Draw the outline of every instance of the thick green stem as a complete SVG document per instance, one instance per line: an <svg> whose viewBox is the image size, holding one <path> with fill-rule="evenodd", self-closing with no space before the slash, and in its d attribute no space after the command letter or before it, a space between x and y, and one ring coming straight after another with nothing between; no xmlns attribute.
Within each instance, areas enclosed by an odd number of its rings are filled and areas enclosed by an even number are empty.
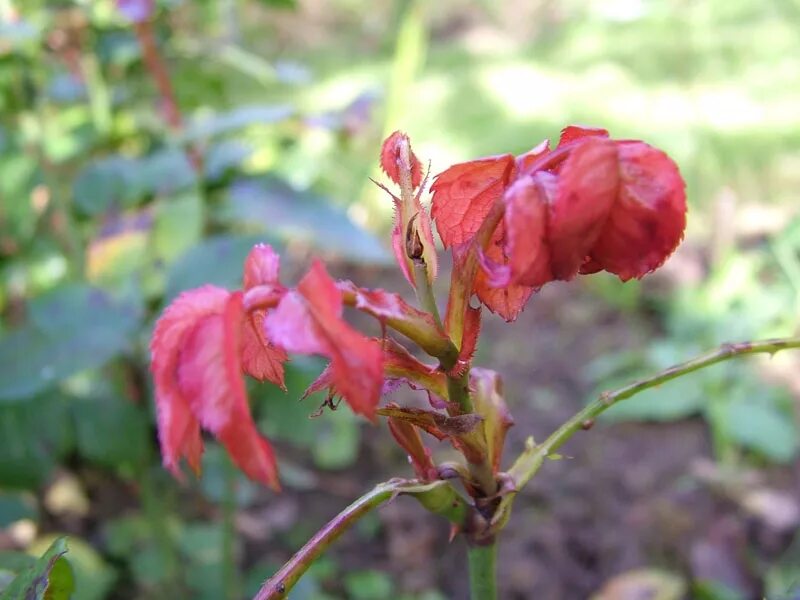
<svg viewBox="0 0 800 600"><path fill-rule="evenodd" d="M497 599L496 578L496 566L497 544L495 540L486 545L472 545L468 547L468 559L470 586L470 596L472 600L493 600Z"/></svg>

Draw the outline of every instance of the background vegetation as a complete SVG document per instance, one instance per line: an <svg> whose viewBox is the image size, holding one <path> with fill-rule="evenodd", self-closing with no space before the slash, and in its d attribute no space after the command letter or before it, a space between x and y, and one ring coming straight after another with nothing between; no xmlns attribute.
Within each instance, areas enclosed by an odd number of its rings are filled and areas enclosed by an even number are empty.
<svg viewBox="0 0 800 600"><path fill-rule="evenodd" d="M453 162L488 154L523 152L571 122L606 126L615 137L644 139L670 152L686 175L691 208L687 241L659 276L640 284L601 278L545 288L513 329L492 318L478 360L506 375L519 445L531 429L540 436L594 393L726 341L797 334L800 309L800 5L796 0L608 0L600 1L245 0L157 1L150 29L130 20L146 2L98 0L0 0L0 590L27 561L18 552L42 553L56 536L67 533L79 600L110 598L244 598L322 522L375 481L410 472L383 432L361 424L344 411L309 419L318 404L296 400L323 365L298 358L288 368L289 394L253 385L254 410L264 433L277 442L286 493L277 497L242 480L211 442L200 479L177 484L160 468L147 363L148 336L159 310L180 291L205 282L238 286L242 260L254 241L269 241L285 255L284 280L291 283L313 254L332 260L336 273L369 285L404 289L387 251L390 205L373 184L380 141L395 128L405 129L435 174ZM730 363L651 392L618 407L541 482L521 503L513 537L500 551L507 598L621 597L623 586L656 586L665 598L786 598L800 583L799 361L779 355L772 360ZM448 552L441 526L398 502L351 534L299 586L293 598L464 598L460 552Z"/></svg>

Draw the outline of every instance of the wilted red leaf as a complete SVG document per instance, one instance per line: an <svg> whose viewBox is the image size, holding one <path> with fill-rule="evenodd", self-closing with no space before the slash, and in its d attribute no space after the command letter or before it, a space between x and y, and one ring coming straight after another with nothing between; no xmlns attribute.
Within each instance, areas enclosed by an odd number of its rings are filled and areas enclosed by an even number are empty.
<svg viewBox="0 0 800 600"><path fill-rule="evenodd" d="M555 200L550 206L547 237L550 248L550 268L555 279L568 280L577 275L581 265L600 235L616 197L619 183L616 144L610 140L590 137L575 147L559 171L557 193Z"/></svg>
<svg viewBox="0 0 800 600"><path fill-rule="evenodd" d="M452 374L458 375L464 372L468 368L477 347L481 323L481 308L468 306L464 318L464 323L460 349L458 359L456 365L452 370Z"/></svg>
<svg viewBox="0 0 800 600"><path fill-rule="evenodd" d="M547 229L549 218L550 202L549 198L555 198L556 176L548 173L538 173L518 179L508 190L505 196L506 207L504 217L504 223L506 234L506 251L509 257L510 281L537 289L553 278L551 267L550 247L547 242Z"/></svg>
<svg viewBox="0 0 800 600"><path fill-rule="evenodd" d="M682 239L686 221L686 207L685 184L675 163L664 153L642 142L625 142L617 144L619 184L616 200L599 237L594 244L590 254L595 266L616 274L624 281L633 278L638 278L659 267L674 251Z"/></svg>
<svg viewBox="0 0 800 600"><path fill-rule="evenodd" d="M402 420L389 417L387 421L390 432L399 445L406 451L409 461L413 468L418 478L424 481L432 481L438 477L438 472L432 460L430 452L424 445L418 430L411 424Z"/></svg>
<svg viewBox="0 0 800 600"><path fill-rule="evenodd" d="M380 395L383 381L382 352L379 344L357 332L342 320L342 293L327 273L321 262L315 261L311 268L298 285L295 291L287 292L276 309L267 315L265 324L269 339L289 352L324 355L331 359L333 385L354 411L373 419Z"/></svg>
<svg viewBox="0 0 800 600"><path fill-rule="evenodd" d="M241 343L241 356L243 371L249 375L260 381L269 381L280 387L285 391L284 370L283 365L288 359L286 352L272 344L266 337L264 330L264 321L267 311L255 311L247 315L244 324Z"/></svg>
<svg viewBox="0 0 800 600"><path fill-rule="evenodd" d="M391 338L385 338L381 343L384 355L384 371L387 378L405 381L415 389L423 388L443 398L447 398L447 384L445 374L438 369L438 365L428 365L423 363L409 353L407 349Z"/></svg>
<svg viewBox="0 0 800 600"><path fill-rule="evenodd" d="M507 321L515 320L532 294L534 289L528 286L510 283L502 287L496 287L495 282L491 280L491 274L480 268L475 278L474 291L480 300L490 311L498 314ZM508 266L509 260L503 248L503 243L505 236L504 227L502 223L495 231L495 237L484 252L485 260L497 265Z"/></svg>
<svg viewBox="0 0 800 600"><path fill-rule="evenodd" d="M445 247L463 244L474 237L495 201L500 198L513 176L515 168L515 161L513 155L507 154L502 156L484 158L454 165L435 177L431 190L433 194L431 212L441 239Z"/></svg>
<svg viewBox="0 0 800 600"><path fill-rule="evenodd" d="M193 470L199 472L203 446L200 434L200 424L191 409L188 400L179 388L177 376L180 350L187 336L198 322L208 316L221 313L229 295L227 290L210 285L186 292L176 298L163 313L156 324L150 346L152 372L154 376L156 412L163 465L179 477L180 475L179 462L184 455Z"/></svg>
<svg viewBox="0 0 800 600"><path fill-rule="evenodd" d="M394 131L384 142L381 150L380 163L383 170L396 184L401 185L400 172L402 168L401 161L401 144L407 145L410 162L411 178L411 183L413 188L417 188L420 184L422 180L422 167L420 162L411 149L409 139L407 135L399 131Z"/></svg>
<svg viewBox="0 0 800 600"><path fill-rule="evenodd" d="M268 380L285 390L283 363L287 360L286 352L273 344L267 339L264 329L264 321L267 311L262 309L249 311L244 320L241 344L241 356L243 371L260 381ZM279 293L283 290L279 282L279 256L268 244L257 244L250 251L244 264L243 286L245 291L255 290L267 292L271 289ZM248 296L248 300L252 300L254 292Z"/></svg>
<svg viewBox="0 0 800 600"><path fill-rule="evenodd" d="M259 285L275 285L279 283L280 258L278 254L267 244L256 244L249 253L244 263L243 286L245 291Z"/></svg>
<svg viewBox="0 0 800 600"><path fill-rule="evenodd" d="M578 126L576 125L570 125L562 129L559 141L558 147L560 147L577 140L588 137L596 137L609 138L609 132L603 128Z"/></svg>
<svg viewBox="0 0 800 600"><path fill-rule="evenodd" d="M222 312L205 316L194 326L183 341L177 372L179 390L204 428L215 434L225 446L234 461L248 477L277 489L278 485L276 461L270 446L259 434L252 420L248 404L239 355L241 340L241 325L244 314L241 291L229 295Z"/></svg>
<svg viewBox="0 0 800 600"><path fill-rule="evenodd" d="M379 409L377 413L382 416L390 417L408 422L420 428L440 440L448 438L455 438L456 440L473 432L481 421L482 417L473 413L460 415L450 416L431 410L417 408L401 407L393 404Z"/></svg>

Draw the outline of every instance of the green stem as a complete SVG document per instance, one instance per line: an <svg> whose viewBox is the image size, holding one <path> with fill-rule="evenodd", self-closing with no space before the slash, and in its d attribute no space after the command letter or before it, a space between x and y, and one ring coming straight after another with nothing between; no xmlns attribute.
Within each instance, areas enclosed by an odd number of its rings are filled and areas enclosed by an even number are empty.
<svg viewBox="0 0 800 600"><path fill-rule="evenodd" d="M415 481L397 479L379 484L348 506L321 529L277 572L262 585L254 600L274 600L287 598L290 591L300 578L331 544L368 512L398 495L413 495L429 511L443 516L459 527L463 527L472 509L448 482L441 480L426 484L420 484Z"/></svg>
<svg viewBox="0 0 800 600"><path fill-rule="evenodd" d="M497 545L496 540L489 544L468 546L468 560L470 584L470 596L472 600L493 600L497 599L496 578L496 565Z"/></svg>
<svg viewBox="0 0 800 600"><path fill-rule="evenodd" d="M589 428L596 417L618 402L622 401L650 388L658 386L671 380L712 365L740 356L759 353L773 354L781 350L800 348L800 337L793 337L752 342L725 344L713 351L667 369L649 377L637 381L617 390L605 392L572 417L547 438L544 443L537 445L529 437L525 450L519 457L508 473L514 478L516 490L521 489L539 469L544 459L556 450L579 430Z"/></svg>
<svg viewBox="0 0 800 600"><path fill-rule="evenodd" d="M231 461L226 457L224 464L224 479L225 487L222 505L223 517L222 563L223 571L223 588L226 600L235 600L241 597L238 583L239 577L237 565L235 544L236 540L235 520L237 489L237 472Z"/></svg>
<svg viewBox="0 0 800 600"><path fill-rule="evenodd" d="M428 278L428 271L427 264L423 261L414 261L415 276L416 286L415 290L420 307L425 311L431 314L435 323L439 329L444 329L433 290Z"/></svg>

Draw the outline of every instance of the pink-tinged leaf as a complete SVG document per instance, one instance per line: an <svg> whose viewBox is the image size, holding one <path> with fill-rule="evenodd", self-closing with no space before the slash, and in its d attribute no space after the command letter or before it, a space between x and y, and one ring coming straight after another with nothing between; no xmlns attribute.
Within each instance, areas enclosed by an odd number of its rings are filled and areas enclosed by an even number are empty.
<svg viewBox="0 0 800 600"><path fill-rule="evenodd" d="M466 311L464 319L463 333L457 362L455 366L451 371L450 375L461 375L468 368L476 350L480 332L481 320L481 311L480 306L476 308L469 306Z"/></svg>
<svg viewBox="0 0 800 600"><path fill-rule="evenodd" d="M583 141L577 144L560 170L556 200L550 206L548 241L550 248L550 261L553 277L562 280L570 280L575 276L602 232L617 196L619 184L616 143L600 137L588 137Z"/></svg>
<svg viewBox="0 0 800 600"><path fill-rule="evenodd" d="M433 463L430 452L424 445L422 441L418 430L411 424L399 419L389 418L387 421L390 432L399 445L404 449L407 454L410 463L418 478L424 481L433 481L439 476L436 468Z"/></svg>
<svg viewBox="0 0 800 600"><path fill-rule="evenodd" d="M558 146L558 148L574 141L589 137L594 137L609 138L609 132L603 128L577 126L575 125L571 125L566 127L562 130Z"/></svg>
<svg viewBox="0 0 800 600"><path fill-rule="evenodd" d="M534 290L530 287L512 283L504 287L494 287L491 275L480 269L475 277L474 292L482 303L491 311L498 314L507 321L515 320L524 307ZM508 258L503 248L504 238L505 238L504 225L501 223L496 230L492 240L484 252L486 259L491 263L503 266L508 265Z"/></svg>
<svg viewBox="0 0 800 600"><path fill-rule="evenodd" d="M210 285L182 293L170 304L156 323L150 347L151 357L151 369L154 377L157 420L159 437L164 466L180 478L179 462L184 455L194 471L199 472L203 446L200 434L200 424L191 410L188 400L181 391L177 378L180 350L187 336L198 323L208 316L221 313L230 294L227 290Z"/></svg>
<svg viewBox="0 0 800 600"><path fill-rule="evenodd" d="M241 356L243 371L249 375L260 381L270 381L285 391L284 372L283 364L287 361L286 351L273 345L266 337L264 327L265 311L254 311L245 317L242 334Z"/></svg>
<svg viewBox="0 0 800 600"><path fill-rule="evenodd" d="M416 200L416 215L415 220L416 230L422 245L422 258L427 268L427 275L430 284L436 279L438 269L438 259L433 235L430 215L421 205L418 198Z"/></svg>
<svg viewBox="0 0 800 600"><path fill-rule="evenodd" d="M423 363L409 353L407 349L391 338L386 338L382 343L384 355L384 372L387 377L395 380L404 381L415 389L423 388L443 398L447 398L447 381L444 373L438 369L438 365L428 365Z"/></svg>
<svg viewBox="0 0 800 600"><path fill-rule="evenodd" d="M195 325L184 340L179 358L178 373L179 389L203 427L215 434L225 446L233 460L249 478L278 489L277 466L269 445L257 432L249 409L239 353L241 345L241 326L244 316L241 291L229 295L222 313L207 315Z"/></svg>
<svg viewBox="0 0 800 600"><path fill-rule="evenodd" d="M302 401L313 394L323 390L329 390L329 395L342 395L334 389L334 376L331 363L329 363L311 384L307 388L301 397Z"/></svg>
<svg viewBox="0 0 800 600"><path fill-rule="evenodd" d="M411 261L406 252L406 238L405 234L402 230L402 226L399 215L395 219L395 223L393 227L391 236L392 244L392 249L396 259L397 263L400 267L405 278L412 287L415 287L415 275L413 270Z"/></svg>
<svg viewBox="0 0 800 600"><path fill-rule="evenodd" d="M475 412L483 418L482 427L488 450L488 458L496 475L499 470L507 430L515 423L503 398L502 383L499 376L496 372L485 369L476 368L471 371L473 385L475 389L473 396Z"/></svg>
<svg viewBox="0 0 800 600"><path fill-rule="evenodd" d="M550 264L550 249L548 244L547 235L551 198L555 198L557 178L553 174L540 172L534 175L520 178L508 189L505 195L506 210L504 216L504 222L506 234L506 252L509 258L510 280L514 283L538 289L554 278Z"/></svg>
<svg viewBox="0 0 800 600"><path fill-rule="evenodd" d="M401 184L400 173L403 168L400 147L403 144L407 145L410 162L405 168L411 170L411 183L413 188L417 188L420 184L422 180L422 167L420 162L411 149L409 139L407 135L399 131L395 131L384 141L381 152L380 161L381 167L390 179L399 185Z"/></svg>
<svg viewBox="0 0 800 600"><path fill-rule="evenodd" d="M482 421L482 417L473 413L451 416L442 414L433 410L405 407L400 407L394 404L390 404L377 410L379 415L405 421L414 425L440 440L451 438L459 439L475 431Z"/></svg>
<svg viewBox="0 0 800 600"><path fill-rule="evenodd" d="M383 380L382 350L379 344L357 332L342 320L342 293L327 273L321 262L315 261L311 268L298 285L295 291L288 292L275 310L267 314L265 326L270 341L290 352L324 355L330 358L334 386L354 411L373 419L380 396Z"/></svg>
<svg viewBox="0 0 800 600"><path fill-rule="evenodd" d="M528 173L530 168L536 164L541 158L550 153L549 140L546 139L529 151L516 157L516 170L520 175Z"/></svg>
<svg viewBox="0 0 800 600"><path fill-rule="evenodd" d="M471 240L477 232L493 204L502 194L513 177L515 168L515 159L511 154L494 157L484 158L455 165L436 176L431 189L433 194L431 212L441 239L446 248Z"/></svg>
<svg viewBox="0 0 800 600"><path fill-rule="evenodd" d="M674 251L682 239L686 221L686 207L685 184L675 163L664 153L642 142L624 142L617 145L619 178L620 183L616 200L599 238L592 247L591 254L592 263L584 266L581 272L589 272L599 266L608 271L617 274L623 281L633 278L638 278L659 267Z"/></svg>
<svg viewBox="0 0 800 600"><path fill-rule="evenodd" d="M246 259L244 264L243 287L245 291L259 285L278 285L280 264L279 256L269 245L263 244L256 244L251 250Z"/></svg>

